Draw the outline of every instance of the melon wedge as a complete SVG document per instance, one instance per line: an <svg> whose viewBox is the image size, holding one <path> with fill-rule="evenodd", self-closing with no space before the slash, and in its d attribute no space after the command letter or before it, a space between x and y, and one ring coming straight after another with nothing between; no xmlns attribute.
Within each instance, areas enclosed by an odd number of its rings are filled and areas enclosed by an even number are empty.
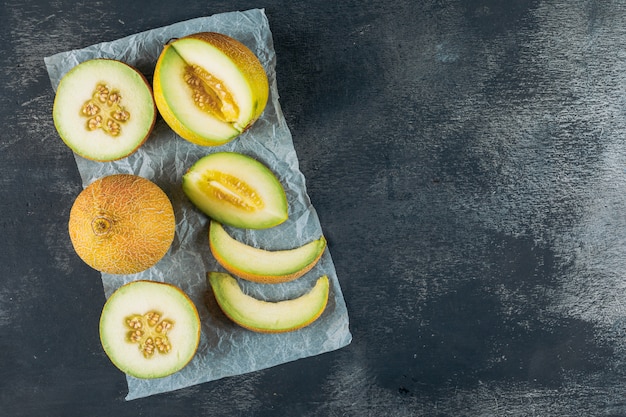
<svg viewBox="0 0 626 417"><path fill-rule="evenodd" d="M187 365L194 356L199 345L201 328L200 319L195 305L181 289L171 284L144 280L137 280L121 286L109 297L102 310L99 326L100 338L104 351L116 367L127 374L138 378L147 379L160 378L177 372Z"/></svg>
<svg viewBox="0 0 626 417"><path fill-rule="evenodd" d="M325 275L319 278L312 289L302 296L292 299L273 302L256 299L244 293L235 278L226 273L210 272L206 276L213 291L218 304L227 317L239 325L253 331L263 333L280 333L298 330L312 323L320 317L327 305L329 293L329 278Z"/></svg>
<svg viewBox="0 0 626 417"><path fill-rule="evenodd" d="M197 161L184 175L182 181L182 189L194 205L210 217L224 224L236 227L252 229L263 229L275 226L285 221L288 217L288 204L285 192L280 182L270 169L252 157L243 154L232 152L217 152L206 156Z"/></svg>
<svg viewBox="0 0 626 417"><path fill-rule="evenodd" d="M239 277L250 281L269 284L287 282L299 278L313 268L322 256L326 247L326 240L323 236L302 246L292 249L271 251L253 247L238 241L231 236L218 221L211 220L209 231L209 240L211 252L215 258L226 270Z"/></svg>

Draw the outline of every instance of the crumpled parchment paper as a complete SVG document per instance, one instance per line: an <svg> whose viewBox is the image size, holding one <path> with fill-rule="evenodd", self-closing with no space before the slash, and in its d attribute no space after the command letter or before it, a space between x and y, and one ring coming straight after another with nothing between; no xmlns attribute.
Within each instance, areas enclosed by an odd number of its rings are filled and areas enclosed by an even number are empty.
<svg viewBox="0 0 626 417"><path fill-rule="evenodd" d="M202 322L201 341L195 358L181 371L168 377L154 380L142 380L127 376L128 390L127 400L134 399L262 369L341 348L351 342L347 310L328 248L316 267L300 279L285 284L265 285L239 281L245 291L255 297L268 300L279 300L296 297L309 290L320 275L327 274L332 285L329 302L322 316L310 326L292 333L278 334L259 334L241 328L228 320L219 309L206 282L206 271L222 270L210 253L208 242L208 218L192 205L181 190L181 178L185 171L202 156L218 151L234 151L252 156L272 169L284 186L289 202L289 221L270 229L257 231L226 228L234 237L247 243L270 250L292 248L317 238L324 232L306 192L305 179L300 171L291 135L279 105L275 68L275 53L268 21L262 8L240 12L225 13L190 20L136 34L117 40L61 53L44 58L52 86L55 90L64 74L79 63L92 58L114 58L135 66L151 81L155 64L164 44L171 39L202 31L216 31L234 37L249 47L260 59L268 75L270 86L270 99L263 115L246 133L228 144L215 148L194 145L180 138L159 118L151 137L136 153L120 161L101 163L75 156L84 187L102 176L117 173L131 173L150 179L162 188L171 199L177 220L175 239L169 252L157 265L146 271L131 275L101 274L106 298L124 283L140 279L168 282L177 285L187 293L197 306Z"/></svg>

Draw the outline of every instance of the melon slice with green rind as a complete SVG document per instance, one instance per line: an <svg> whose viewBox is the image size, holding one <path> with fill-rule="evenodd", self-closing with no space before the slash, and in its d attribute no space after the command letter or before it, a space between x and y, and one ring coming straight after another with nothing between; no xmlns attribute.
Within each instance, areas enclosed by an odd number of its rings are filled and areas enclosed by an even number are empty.
<svg viewBox="0 0 626 417"><path fill-rule="evenodd" d="M301 277L315 266L323 254L326 247L326 240L324 236L293 249L277 250L272 251L254 247L238 241L231 236L218 221L211 220L209 231L209 238L210 248L214 257L226 270L239 277L250 281L269 284L287 282Z"/></svg>
<svg viewBox="0 0 626 417"><path fill-rule="evenodd" d="M296 298L272 302L257 299L243 292L236 279L227 273L215 272L208 272L207 278L215 296L217 303L226 316L239 325L253 331L263 333L283 333L298 330L311 324L321 316L327 305L329 293L329 278L325 275L320 277L308 292Z"/></svg>
<svg viewBox="0 0 626 417"><path fill-rule="evenodd" d="M183 37L172 41L166 45L157 60L153 82L156 104L166 123L183 138L193 143L203 146L217 146L229 142L251 126L261 115L267 103L269 94L269 83L264 68L253 52L242 43L233 38L223 34L212 32L202 32Z"/></svg>
<svg viewBox="0 0 626 417"><path fill-rule="evenodd" d="M282 223L288 218L288 204L284 188L278 179L270 169L262 163L251 157L240 153L232 152L217 152L206 156L197 161L183 176L182 183L183 190L190 200L194 204L207 215L218 222L235 227L253 229L263 229L272 227Z"/></svg>

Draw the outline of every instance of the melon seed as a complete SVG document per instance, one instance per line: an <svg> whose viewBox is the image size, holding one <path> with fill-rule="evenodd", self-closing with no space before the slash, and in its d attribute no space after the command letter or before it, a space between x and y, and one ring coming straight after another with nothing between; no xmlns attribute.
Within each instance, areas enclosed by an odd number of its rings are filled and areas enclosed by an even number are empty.
<svg viewBox="0 0 626 417"><path fill-rule="evenodd" d="M96 85L91 99L86 101L81 108L81 116L87 117L87 129L91 131L98 129L102 129L107 134L115 137L121 133L121 123L128 121L130 117L130 113L121 105L122 97L118 91L110 88L103 84Z"/></svg>
<svg viewBox="0 0 626 417"><path fill-rule="evenodd" d="M232 95L220 80L196 64L186 66L183 79L192 90L192 97L196 106L202 110L217 117L221 120L227 122L233 122L237 121L239 113L239 109L232 96Z"/></svg>
<svg viewBox="0 0 626 417"><path fill-rule="evenodd" d="M151 358L156 351L162 354L170 352L171 346L166 333L173 327L173 323L169 320L161 320L161 313L154 311L150 311L143 315L136 314L126 318L125 323L128 329L127 338L129 342L138 344L140 350L145 358Z"/></svg>
<svg viewBox="0 0 626 417"><path fill-rule="evenodd" d="M214 194L217 199L228 202L237 207L249 211L255 211L264 208L264 202L250 185L234 176L229 174L217 171L208 171L206 175L208 187L208 191Z"/></svg>

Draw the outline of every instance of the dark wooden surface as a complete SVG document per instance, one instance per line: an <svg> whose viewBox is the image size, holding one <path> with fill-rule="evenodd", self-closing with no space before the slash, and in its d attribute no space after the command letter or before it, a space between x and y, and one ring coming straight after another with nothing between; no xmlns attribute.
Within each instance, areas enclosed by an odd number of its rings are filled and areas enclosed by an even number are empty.
<svg viewBox="0 0 626 417"><path fill-rule="evenodd" d="M418 416L626 416L626 80L626 4L615 1L380 1L258 2L236 1L187 2L143 1L62 2L0 2L0 416ZM53 94L43 62L43 57L196 17L264 6L273 33L281 105L290 126L311 199L321 219L350 313L353 342L341 350L252 373L128 402L125 377L111 365L100 347L97 326L104 297L100 275L83 264L73 252L66 230L68 211L81 186L73 156L57 137L51 118Z"/></svg>

